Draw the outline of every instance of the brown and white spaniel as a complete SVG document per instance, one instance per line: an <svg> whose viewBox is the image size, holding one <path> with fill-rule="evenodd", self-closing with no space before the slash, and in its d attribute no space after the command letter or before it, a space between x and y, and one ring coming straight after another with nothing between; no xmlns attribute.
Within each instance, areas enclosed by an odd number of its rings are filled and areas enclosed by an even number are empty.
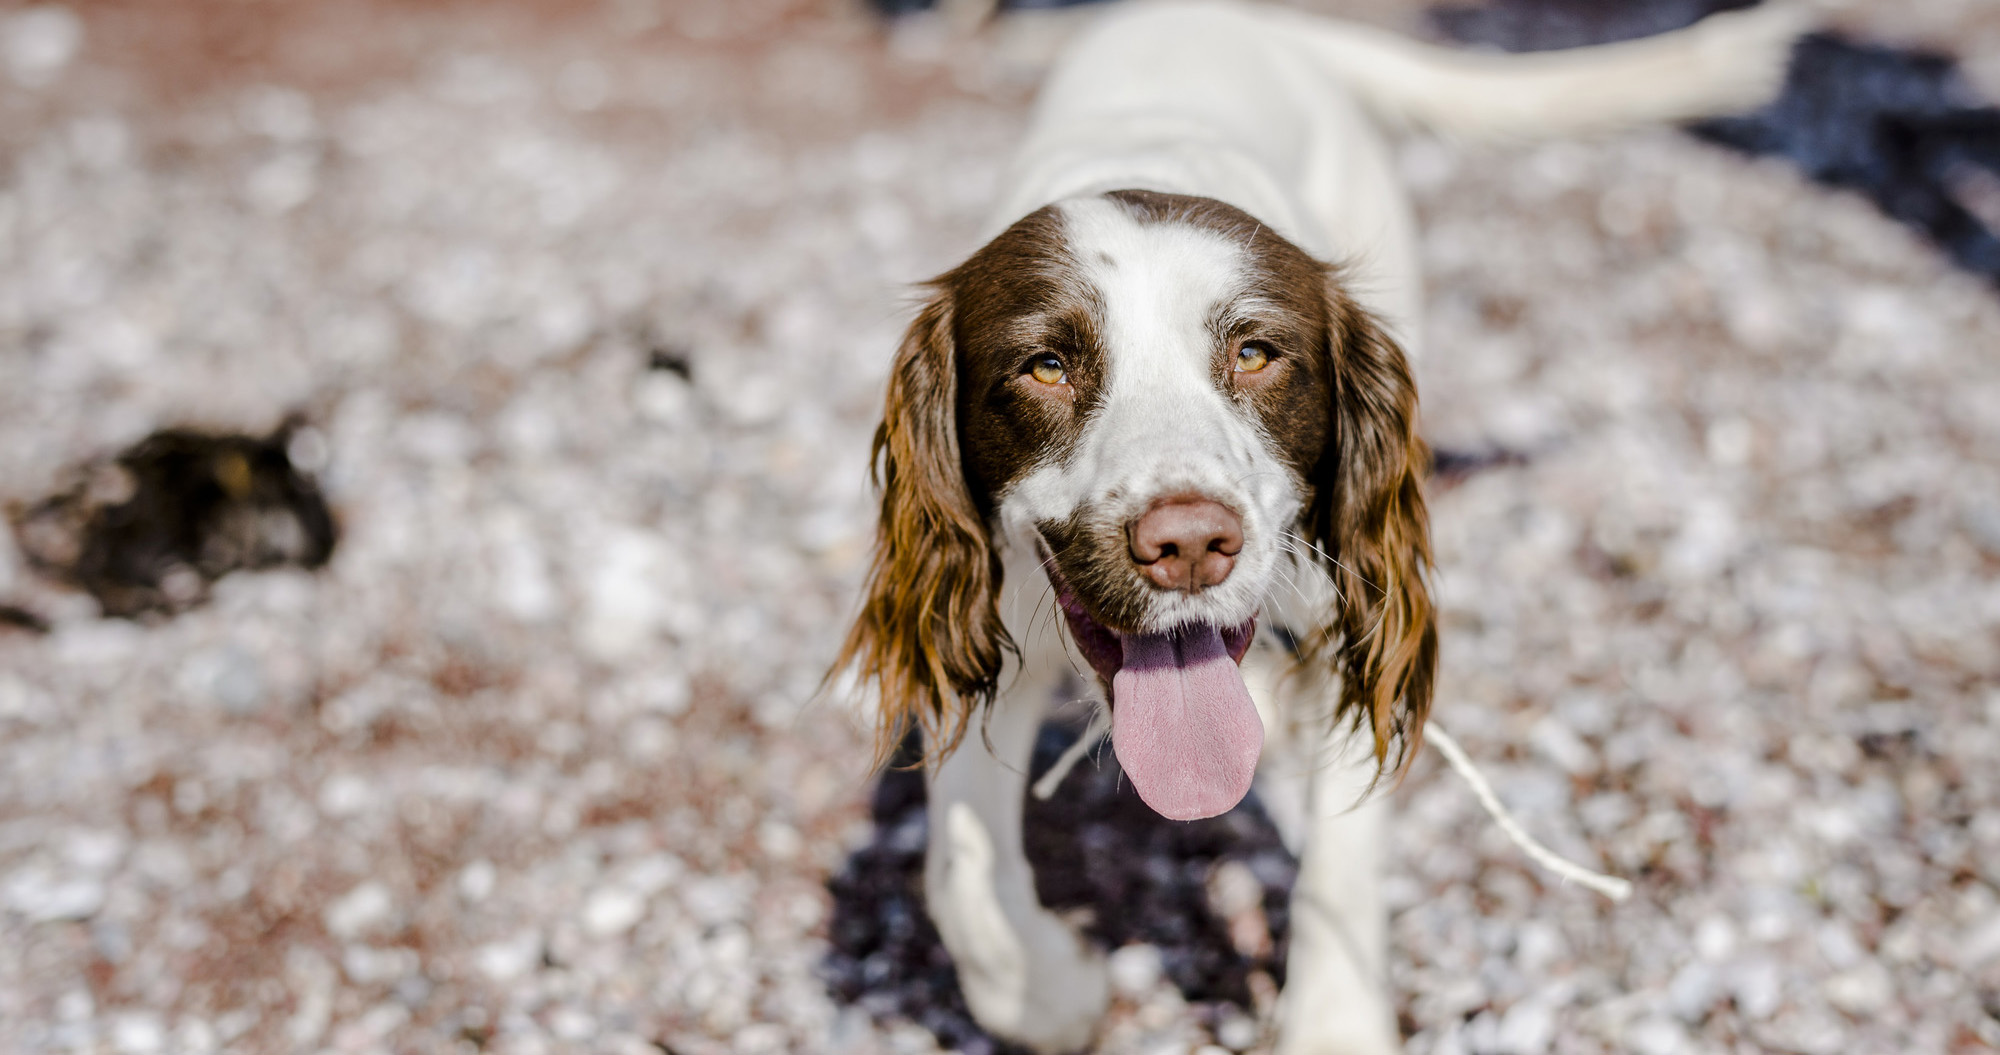
<svg viewBox="0 0 2000 1055"><path fill-rule="evenodd" d="M1416 339L1419 283L1410 210L1394 179L1385 126L1492 137L1561 134L1749 108L1775 91L1798 20L1784 9L1716 16L1688 30L1644 41L1525 58L1459 54L1279 8L1215 2L1124 6L1078 40L1050 76L986 244L936 281L896 357L875 448L883 504L874 566L841 662L876 698L883 746L920 726L932 772L926 898L975 1017L993 1033L1049 1053L1086 1046L1107 1001L1102 955L1038 903L1020 841L1025 777L1037 727L1070 672L1083 672L1102 694L1117 760L1145 802L1170 819L1204 818L1231 809L1254 784L1301 862L1278 1044L1281 1052L1392 1052L1399 1042L1383 986L1385 925L1375 878L1382 809L1366 793L1420 742L1437 659L1416 393L1407 352Z"/></svg>

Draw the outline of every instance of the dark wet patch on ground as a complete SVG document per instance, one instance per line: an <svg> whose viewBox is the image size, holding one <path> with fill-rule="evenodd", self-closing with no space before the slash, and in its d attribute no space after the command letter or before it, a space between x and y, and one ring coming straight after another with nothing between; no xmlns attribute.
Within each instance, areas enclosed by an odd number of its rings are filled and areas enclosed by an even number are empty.
<svg viewBox="0 0 2000 1055"><path fill-rule="evenodd" d="M1927 235L1962 268L2000 284L2000 111L1979 98L1953 58L1939 53L1881 46L1821 33L1798 42L1781 96L1767 107L1747 115L1698 123L1690 129L1699 138L1752 155L1785 157L1816 182L1862 193L1884 213ZM1447 6L1432 10L1432 22L1454 39L1515 52L1550 50L1636 38L1683 27L1715 12L1753 6L1756 0L1498 0L1478 6Z"/></svg>
<svg viewBox="0 0 2000 1055"><path fill-rule="evenodd" d="M1107 950L1140 941L1158 947L1166 976L1211 1018L1229 1005L1250 1010L1260 974L1272 984L1282 984L1288 901L1297 866L1254 794L1226 816L1183 824L1154 814L1126 784L1107 743L1075 767L1048 802L1028 797L1024 839L1043 905L1085 917L1084 932ZM924 909L921 874L927 835L925 782L920 771L893 767L879 780L872 801L874 835L829 882L834 908L823 976L836 1000L861 1006L878 1019L902 1017L930 1029L942 1046L975 1055L1018 1051L986 1034L967 1013L953 966ZM1212 905L1208 889L1218 865L1240 861L1261 884L1264 933L1247 942ZM1030 772L1039 778L1078 735L1079 727L1050 723L1041 731ZM914 744L906 744L897 765L915 758ZM983 749L972 739L962 750Z"/></svg>
<svg viewBox="0 0 2000 1055"><path fill-rule="evenodd" d="M1682 28L1712 13L1755 6L1759 0L1495 0L1475 5L1453 4L1432 9L1428 17L1448 38L1514 52L1556 50L1644 37Z"/></svg>
<svg viewBox="0 0 2000 1055"><path fill-rule="evenodd" d="M288 448L299 430L290 423L265 438L175 429L157 432L114 457L76 469L66 487L41 501L9 511L9 518L30 568L93 595L106 616L130 618L169 616L204 602L214 582L233 571L292 565L314 568L327 562L337 539L334 519L314 480L294 467Z"/></svg>

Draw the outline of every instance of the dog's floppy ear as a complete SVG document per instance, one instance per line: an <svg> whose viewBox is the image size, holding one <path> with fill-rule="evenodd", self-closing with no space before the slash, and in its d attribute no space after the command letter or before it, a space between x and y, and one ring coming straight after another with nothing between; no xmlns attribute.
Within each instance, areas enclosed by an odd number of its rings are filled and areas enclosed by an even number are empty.
<svg viewBox="0 0 2000 1055"><path fill-rule="evenodd" d="M1327 562L1339 599L1331 621L1301 643L1304 659L1330 666L1343 683L1337 718L1370 728L1379 767L1401 770L1419 744L1432 693L1437 652L1434 611L1427 584L1431 556L1423 484L1429 452L1417 432L1417 397L1407 358L1377 320L1357 304L1330 273L1328 285L1328 349L1333 399L1330 439L1315 475L1316 496L1307 521L1314 542Z"/></svg>
<svg viewBox="0 0 2000 1055"><path fill-rule="evenodd" d="M947 280L941 280L909 329L893 364L883 418L874 438L874 474L882 498L877 540L861 611L844 644L835 670L850 670L879 695L877 762L886 760L913 725L924 732L926 758L943 757L959 745L971 714L994 697L1009 641L997 610L1002 571L985 523L970 494L961 462L957 423L958 366L953 333L953 301Z"/></svg>

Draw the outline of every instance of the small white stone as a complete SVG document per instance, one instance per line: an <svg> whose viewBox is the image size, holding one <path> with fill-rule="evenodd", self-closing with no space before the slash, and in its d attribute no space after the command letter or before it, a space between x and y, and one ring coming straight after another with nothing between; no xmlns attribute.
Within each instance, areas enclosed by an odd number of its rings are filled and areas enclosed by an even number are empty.
<svg viewBox="0 0 2000 1055"><path fill-rule="evenodd" d="M105 885L96 878L59 876L42 867L29 866L11 874L5 885L5 900L8 907L35 922L73 921L91 918L102 908L106 895Z"/></svg>
<svg viewBox="0 0 2000 1055"><path fill-rule="evenodd" d="M670 603L665 591L672 585L672 559L663 542L653 535L633 530L622 530L612 535L598 551L582 556L587 561L586 612L576 631L580 645L592 656L608 662L631 659L652 641L656 633L668 622Z"/></svg>
<svg viewBox="0 0 2000 1055"><path fill-rule="evenodd" d="M1568 773L1578 775L1594 771L1596 767L1595 753L1588 744L1552 714L1538 721L1530 732L1530 741L1540 753Z"/></svg>
<svg viewBox="0 0 2000 1055"><path fill-rule="evenodd" d="M87 1019L94 1013L95 1005L89 992L84 989L73 989L64 993L56 1002L56 1015L59 1021L70 1023L82 1022Z"/></svg>
<svg viewBox="0 0 2000 1055"><path fill-rule="evenodd" d="M166 1031L157 1015L147 1012L129 1012L116 1015L112 1021L110 1033L114 1048L122 1055L150 1055L163 1049L166 1041Z"/></svg>
<svg viewBox="0 0 2000 1055"><path fill-rule="evenodd" d="M1697 953L1710 962L1716 962L1726 959L1734 952L1737 943L1736 928L1727 918L1719 915L1706 917L1698 924L1694 938L1694 943Z"/></svg>
<svg viewBox="0 0 2000 1055"><path fill-rule="evenodd" d="M671 724L657 717L646 717L631 721L622 739L623 753L631 761L644 764L657 762L673 753L679 739Z"/></svg>
<svg viewBox="0 0 2000 1055"><path fill-rule="evenodd" d="M219 1042L215 1028L204 1018L189 1016L182 1019L176 1033L176 1047L184 1055L210 1055L218 1049Z"/></svg>
<svg viewBox="0 0 2000 1055"><path fill-rule="evenodd" d="M1714 969L1703 961L1685 964L1675 975L1668 987L1667 1000L1669 1008L1679 1019L1690 1023L1696 1023L1706 1016L1715 1003L1718 985Z"/></svg>
<svg viewBox="0 0 2000 1055"><path fill-rule="evenodd" d="M1238 860L1228 860L1217 866L1208 881L1209 900L1214 909L1227 920L1261 908L1264 897L1264 887L1247 865Z"/></svg>
<svg viewBox="0 0 2000 1055"><path fill-rule="evenodd" d="M1215 1038L1225 1047L1234 1051L1245 1051L1255 1044L1258 1038L1258 1029L1254 1020L1246 1015L1238 1014L1227 1014L1215 1028Z"/></svg>
<svg viewBox="0 0 2000 1055"><path fill-rule="evenodd" d="M642 677L624 687L623 692L636 708L669 716L679 716L687 711L693 691L686 674L676 672Z"/></svg>
<svg viewBox="0 0 2000 1055"><path fill-rule="evenodd" d="M286 975L291 991L296 997L293 1014L286 1024L286 1032L294 1047L309 1048L324 1034L332 1016L334 994L338 979L334 967L315 951L302 946L294 946L286 952Z"/></svg>
<svg viewBox="0 0 2000 1055"><path fill-rule="evenodd" d="M317 189L317 159L308 151L294 150L285 152L257 166L250 174L245 185L245 194L252 206L264 215L277 216L291 211L311 200Z"/></svg>
<svg viewBox="0 0 2000 1055"><path fill-rule="evenodd" d="M1755 438L1754 432L1748 422L1738 418L1730 417L1713 422L1708 426L1705 436L1705 445L1709 458L1718 465L1728 467L1742 466L1749 458Z"/></svg>
<svg viewBox="0 0 2000 1055"><path fill-rule="evenodd" d="M732 1038L731 1047L739 1055L769 1055L787 1050L787 1033L783 1027L774 1023L755 1023L738 1030Z"/></svg>
<svg viewBox="0 0 2000 1055"><path fill-rule="evenodd" d="M1996 913L1984 921L1970 928L1961 941L1958 954L1959 966L1963 969L1972 969L2000 956L2000 913Z"/></svg>
<svg viewBox="0 0 2000 1055"><path fill-rule="evenodd" d="M393 899L387 887L379 882L370 880L363 883L329 905L325 911L323 919L328 931L335 937L344 941L353 939L368 931L379 928L388 922L394 911Z"/></svg>
<svg viewBox="0 0 2000 1055"><path fill-rule="evenodd" d="M677 376L661 371L649 372L635 384L632 391L635 406L646 420L662 425L689 424L693 419L694 394L687 383Z"/></svg>
<svg viewBox="0 0 2000 1055"><path fill-rule="evenodd" d="M1867 955L1850 927L1840 922L1830 920L1821 924L1815 933L1816 942L1822 955L1832 967L1843 969L1853 967Z"/></svg>
<svg viewBox="0 0 2000 1055"><path fill-rule="evenodd" d="M491 894L497 882L497 871L491 861L480 859L469 864L458 874L457 885L460 896L468 902L476 904Z"/></svg>
<svg viewBox="0 0 2000 1055"><path fill-rule="evenodd" d="M1782 999L1783 980L1779 965L1768 959L1759 958L1738 964L1731 980L1731 988L1739 1013L1753 1021L1765 1019L1776 1011Z"/></svg>
<svg viewBox="0 0 2000 1055"><path fill-rule="evenodd" d="M1547 1050L1555 1029L1554 1010L1540 1000L1531 999L1518 1002L1508 1009L1502 1017L1498 1029L1496 1050L1511 1055L1540 1055Z"/></svg>
<svg viewBox="0 0 2000 1055"><path fill-rule="evenodd" d="M776 820L767 820L758 827L758 839L759 847L767 857L777 861L785 861L796 857L802 846L802 841L797 830L790 825Z"/></svg>
<svg viewBox="0 0 2000 1055"><path fill-rule="evenodd" d="M1108 969L1111 982L1119 993L1131 998L1138 998L1151 992L1160 982L1165 972L1159 950L1150 944L1131 944L1115 950L1108 959Z"/></svg>
<svg viewBox="0 0 2000 1055"><path fill-rule="evenodd" d="M370 985L394 982L414 972L419 964L415 951L403 948L381 949L365 945L351 945L343 952L341 964L346 976L357 984Z"/></svg>
<svg viewBox="0 0 2000 1055"><path fill-rule="evenodd" d="M1875 961L1867 961L1831 977L1822 984L1822 991L1828 1001L1843 1012L1859 1017L1871 1016L1886 1007L1894 995L1894 983L1887 970Z"/></svg>
<svg viewBox="0 0 2000 1055"><path fill-rule="evenodd" d="M477 968L492 981L505 983L516 980L528 974L539 962L543 951L543 942L539 931L523 931L512 938L480 946L474 954Z"/></svg>
<svg viewBox="0 0 2000 1055"><path fill-rule="evenodd" d="M1675 1021L1662 1017L1653 1017L1640 1020L1624 1030L1624 1041L1636 1055L1676 1055L1687 1050L1688 1042L1685 1030Z"/></svg>
<svg viewBox="0 0 2000 1055"><path fill-rule="evenodd" d="M727 968L739 968L747 965L754 951L754 943L749 932L740 924L728 924L717 928L714 934L706 944L706 950L712 966Z"/></svg>
<svg viewBox="0 0 2000 1055"><path fill-rule="evenodd" d="M37 88L50 84L76 56L83 42L83 25L77 15L65 7L52 4L27 8L9 17L4 25L4 37L0 37L0 49L11 77L20 87Z"/></svg>
<svg viewBox="0 0 2000 1055"><path fill-rule="evenodd" d="M375 793L366 780L355 774L340 774L328 778L322 783L318 803L321 810L327 817L342 818L354 816L366 810L374 801Z"/></svg>
<svg viewBox="0 0 2000 1055"><path fill-rule="evenodd" d="M495 573L491 588L495 599L504 611L525 623L540 623L555 617L561 610L561 598L549 573L546 556L524 518L512 517L497 529L494 555Z"/></svg>
<svg viewBox="0 0 2000 1055"><path fill-rule="evenodd" d="M264 672L257 656L234 644L195 653L184 662L176 677L176 687L195 702L217 704L230 714L243 715L256 711L264 695Z"/></svg>
<svg viewBox="0 0 2000 1055"><path fill-rule="evenodd" d="M584 1010L570 1005L556 1010L549 1016L550 1031L561 1039L575 1044L589 1039L597 1033L598 1021Z"/></svg>
<svg viewBox="0 0 2000 1055"><path fill-rule="evenodd" d="M352 1027L354 1038L360 1042L359 1046L379 1042L410 1019L410 1010L398 1003L385 1001L369 1009Z"/></svg>
<svg viewBox="0 0 2000 1055"><path fill-rule="evenodd" d="M646 912L646 902L642 896L621 886L602 887L590 895L585 904L582 915L583 928L594 937L602 938L624 933L636 925Z"/></svg>
<svg viewBox="0 0 2000 1055"><path fill-rule="evenodd" d="M746 917L750 898L750 880L743 876L700 876L689 880L680 887L680 897L683 905L696 920L708 926L713 926L740 921Z"/></svg>
<svg viewBox="0 0 2000 1055"><path fill-rule="evenodd" d="M110 830L83 829L70 832L65 849L65 855L70 864L78 870L91 875L103 876L115 869L125 856L128 842L123 833Z"/></svg>

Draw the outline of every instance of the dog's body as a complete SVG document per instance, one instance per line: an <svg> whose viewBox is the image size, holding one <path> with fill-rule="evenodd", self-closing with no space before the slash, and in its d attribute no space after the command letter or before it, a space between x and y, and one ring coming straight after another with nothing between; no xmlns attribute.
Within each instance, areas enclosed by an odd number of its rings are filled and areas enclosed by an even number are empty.
<svg viewBox="0 0 2000 1055"><path fill-rule="evenodd" d="M1020 841L1024 780L1037 727L1081 658L1107 697L1117 758L1143 798L1168 817L1204 817L1233 807L1252 781L1301 862L1280 1028L1280 1052L1394 1052L1400 1045L1383 986L1385 922L1375 887L1382 807L1362 800L1384 765L1420 737L1435 659L1415 393L1402 346L1416 344L1420 289L1410 209L1396 183L1384 128L1402 123L1487 138L1555 134L1750 108L1776 89L1795 25L1781 13L1723 16L1669 37L1527 59L1455 54L1281 9L1189 2L1119 9L1079 40L1051 75L983 248L939 281L898 356L878 445L884 491L882 532L868 601L843 657L880 693L885 736L921 723L935 757L925 895L973 1013L991 1032L1051 1053L1087 1045L1108 998L1101 956L1038 902ZM983 703L976 743L953 750Z"/></svg>

